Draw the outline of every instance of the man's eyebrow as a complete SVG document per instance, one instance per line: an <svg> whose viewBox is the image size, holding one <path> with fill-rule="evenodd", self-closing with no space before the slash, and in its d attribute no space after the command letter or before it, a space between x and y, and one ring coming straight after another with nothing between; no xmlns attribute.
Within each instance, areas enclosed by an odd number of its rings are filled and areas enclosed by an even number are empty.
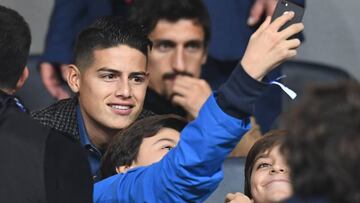
<svg viewBox="0 0 360 203"><path fill-rule="evenodd" d="M186 42L187 46L189 44L199 44L200 45L204 44L204 41L202 40L193 39L195 40L190 40Z"/></svg>
<svg viewBox="0 0 360 203"><path fill-rule="evenodd" d="M161 44L171 45L173 45L177 44L173 41L169 39L157 39L152 42L156 45Z"/></svg>
<svg viewBox="0 0 360 203"><path fill-rule="evenodd" d="M103 67L99 69L98 68L97 72L105 72L118 73L122 73L120 71L106 67Z"/></svg>
<svg viewBox="0 0 360 203"><path fill-rule="evenodd" d="M129 74L129 77L140 76L146 76L150 74L147 72L141 71L139 72L133 72Z"/></svg>

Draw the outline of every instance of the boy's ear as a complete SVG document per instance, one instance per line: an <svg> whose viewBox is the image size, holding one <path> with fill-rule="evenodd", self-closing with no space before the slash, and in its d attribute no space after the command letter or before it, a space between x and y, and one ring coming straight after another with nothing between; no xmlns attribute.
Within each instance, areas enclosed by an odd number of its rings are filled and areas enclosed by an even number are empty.
<svg viewBox="0 0 360 203"><path fill-rule="evenodd" d="M132 168L131 166L119 166L115 168L116 172L119 174L120 173L124 173L128 170Z"/></svg>
<svg viewBox="0 0 360 203"><path fill-rule="evenodd" d="M69 86L74 93L78 93L80 89L81 83L81 75L80 71L78 67L74 65L69 65L68 70L67 78L67 82Z"/></svg>
<svg viewBox="0 0 360 203"><path fill-rule="evenodd" d="M28 78L29 74L29 72L28 67L25 67L21 75L16 84L15 91L16 91L22 87Z"/></svg>

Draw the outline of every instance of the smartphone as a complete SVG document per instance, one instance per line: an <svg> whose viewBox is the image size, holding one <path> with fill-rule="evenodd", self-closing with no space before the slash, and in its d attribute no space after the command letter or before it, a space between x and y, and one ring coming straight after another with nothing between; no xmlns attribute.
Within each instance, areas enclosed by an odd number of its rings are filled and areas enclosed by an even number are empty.
<svg viewBox="0 0 360 203"><path fill-rule="evenodd" d="M278 0L278 2L277 4L271 21L273 21L277 18L283 15L285 12L292 11L295 13L295 16L289 21L281 27L279 31L280 31L288 27L293 24L302 22L302 20L304 13L304 9L303 7L292 2L287 0ZM299 34L297 34L289 38L298 38Z"/></svg>

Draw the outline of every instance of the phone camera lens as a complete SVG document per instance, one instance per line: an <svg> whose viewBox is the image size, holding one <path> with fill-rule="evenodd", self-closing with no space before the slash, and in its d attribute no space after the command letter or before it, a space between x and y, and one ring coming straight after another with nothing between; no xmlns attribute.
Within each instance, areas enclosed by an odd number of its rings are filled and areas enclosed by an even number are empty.
<svg viewBox="0 0 360 203"><path fill-rule="evenodd" d="M288 2L284 0L282 0L281 3L287 7L288 6Z"/></svg>

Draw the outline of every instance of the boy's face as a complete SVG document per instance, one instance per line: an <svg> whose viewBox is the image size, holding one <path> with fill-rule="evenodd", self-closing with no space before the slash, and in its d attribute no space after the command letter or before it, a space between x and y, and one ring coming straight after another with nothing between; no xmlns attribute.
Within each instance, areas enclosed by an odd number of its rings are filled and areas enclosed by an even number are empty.
<svg viewBox="0 0 360 203"><path fill-rule="evenodd" d="M179 141L180 136L179 132L171 128L162 128L157 134L151 137L144 138L140 146L139 152L137 158L134 162L131 167L144 166L150 165L161 160L172 148L176 146Z"/></svg>
<svg viewBox="0 0 360 203"><path fill-rule="evenodd" d="M148 59L148 64L150 75L150 82L149 86L158 93L169 98L172 96L172 85L177 73L178 74L184 74L199 78L201 71L201 65L206 62L207 53L205 49L204 34L203 28L193 20L183 19L175 22L171 22L164 20L159 20L154 29L150 34L149 37L153 44L153 49L150 51Z"/></svg>
<svg viewBox="0 0 360 203"><path fill-rule="evenodd" d="M137 50L126 45L119 45L119 46L93 51L93 63L78 75L75 91L79 93L79 100L81 111L85 124L87 130L117 130L128 126L136 120L142 109L148 81L148 75L146 71L146 58L144 54Z"/></svg>
<svg viewBox="0 0 360 203"><path fill-rule="evenodd" d="M253 198L255 202L281 202L288 198L292 195L292 187L289 175L289 168L286 161L284 157L280 151L280 147L279 145L259 155L255 162L251 175L251 191Z"/></svg>

